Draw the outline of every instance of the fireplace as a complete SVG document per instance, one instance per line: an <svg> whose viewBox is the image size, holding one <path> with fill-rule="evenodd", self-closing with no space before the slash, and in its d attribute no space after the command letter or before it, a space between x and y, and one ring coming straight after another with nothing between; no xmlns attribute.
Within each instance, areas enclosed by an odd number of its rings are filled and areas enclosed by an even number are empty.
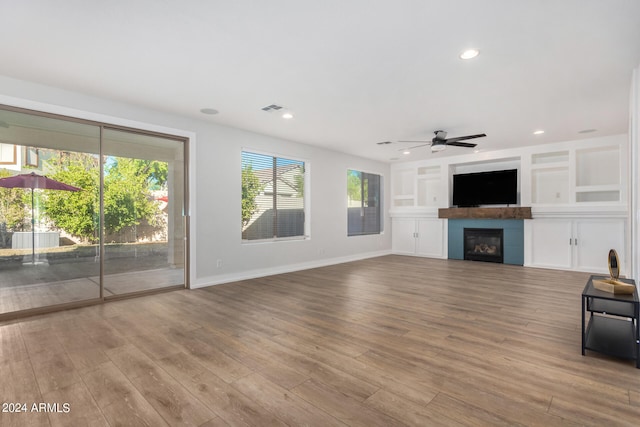
<svg viewBox="0 0 640 427"><path fill-rule="evenodd" d="M464 228L464 260L471 260L500 263L504 263L504 257L503 248L504 244L503 229L487 228Z"/></svg>

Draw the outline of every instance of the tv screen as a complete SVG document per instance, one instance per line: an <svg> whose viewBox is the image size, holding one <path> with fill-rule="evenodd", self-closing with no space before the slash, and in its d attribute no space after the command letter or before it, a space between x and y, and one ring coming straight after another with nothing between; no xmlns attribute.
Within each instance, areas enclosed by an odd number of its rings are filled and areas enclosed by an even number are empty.
<svg viewBox="0 0 640 427"><path fill-rule="evenodd" d="M463 174L458 174L453 176L453 205L460 207L472 207L482 205L492 205L517 204L517 169L508 170Z"/></svg>

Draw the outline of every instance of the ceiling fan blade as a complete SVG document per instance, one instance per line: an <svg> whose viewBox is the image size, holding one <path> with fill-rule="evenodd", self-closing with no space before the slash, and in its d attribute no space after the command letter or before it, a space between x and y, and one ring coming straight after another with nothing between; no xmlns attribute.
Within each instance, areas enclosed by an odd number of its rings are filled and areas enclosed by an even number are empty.
<svg viewBox="0 0 640 427"><path fill-rule="evenodd" d="M447 143L451 142L455 142L465 140L473 139L482 137L486 137L486 134L482 133L484 134L478 134L465 136L452 138L446 140Z"/></svg>
<svg viewBox="0 0 640 427"><path fill-rule="evenodd" d="M447 145L461 147L472 148L477 146L477 144L461 142L449 142L449 141L445 144Z"/></svg>
<svg viewBox="0 0 640 427"><path fill-rule="evenodd" d="M426 146L431 145L430 143L426 143L426 144L417 145L412 147L407 147L397 150L400 151L411 150L422 147ZM421 141L416 141L419 142L423 142ZM407 142L409 141L404 141Z"/></svg>
<svg viewBox="0 0 640 427"><path fill-rule="evenodd" d="M430 144L431 142L432 141L420 140L401 140L396 142L403 143L417 143Z"/></svg>

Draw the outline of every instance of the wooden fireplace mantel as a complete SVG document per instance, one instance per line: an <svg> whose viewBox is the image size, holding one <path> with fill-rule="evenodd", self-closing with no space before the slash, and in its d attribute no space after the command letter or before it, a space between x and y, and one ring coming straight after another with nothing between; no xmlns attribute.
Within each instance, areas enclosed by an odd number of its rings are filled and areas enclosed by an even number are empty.
<svg viewBox="0 0 640 427"><path fill-rule="evenodd" d="M494 208L440 208L438 211L438 218L455 219L532 219L531 207L498 207Z"/></svg>

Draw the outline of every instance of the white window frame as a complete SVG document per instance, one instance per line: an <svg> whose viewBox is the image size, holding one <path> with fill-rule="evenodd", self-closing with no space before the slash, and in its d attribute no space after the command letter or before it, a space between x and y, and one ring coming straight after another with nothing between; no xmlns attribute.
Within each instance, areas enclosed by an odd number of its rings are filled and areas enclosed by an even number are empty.
<svg viewBox="0 0 640 427"><path fill-rule="evenodd" d="M290 160L304 163L304 172L303 177L304 189L303 193L304 215L304 234L299 236L283 237L273 237L261 239L241 239L241 244L259 244L275 242L292 241L302 241L311 239L311 214L310 179L311 163L306 159L290 155L264 151L247 147L241 147L240 158L241 167L240 172L242 172L242 154L246 152L249 153Z"/></svg>

